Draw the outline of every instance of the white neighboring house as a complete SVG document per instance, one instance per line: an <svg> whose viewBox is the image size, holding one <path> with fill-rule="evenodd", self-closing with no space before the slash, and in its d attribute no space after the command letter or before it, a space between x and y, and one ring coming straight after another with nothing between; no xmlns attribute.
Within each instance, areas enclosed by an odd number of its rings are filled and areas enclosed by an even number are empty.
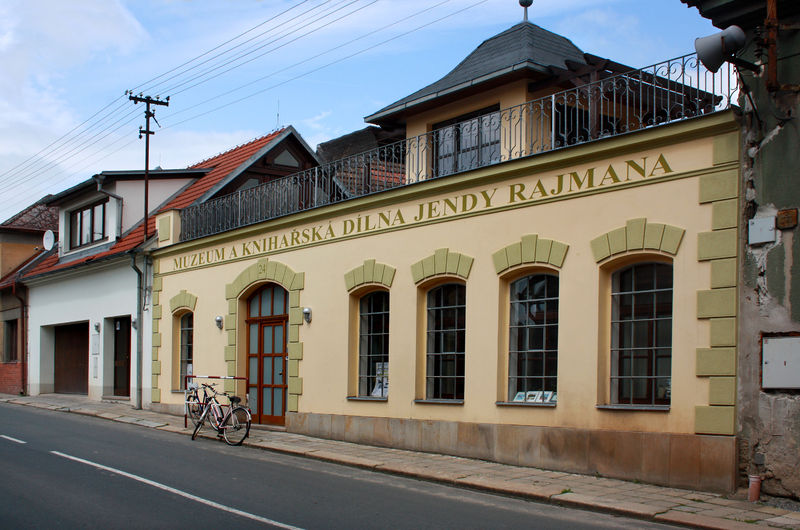
<svg viewBox="0 0 800 530"><path fill-rule="evenodd" d="M149 218L146 242L142 221L144 216L144 171L115 171L103 172L76 186L49 198L45 204L59 207L59 230L56 246L23 270L22 281L28 289L28 394L54 393L83 394L94 400L110 399L129 400L134 406L149 408L154 391L151 378L153 325L151 306L153 273L147 251L159 240L175 234L157 234L155 214L209 201L237 190L252 188L320 164L316 155L292 126L288 126L234 148L182 170L151 170L149 181ZM169 231L180 231L179 221Z"/></svg>
<svg viewBox="0 0 800 530"><path fill-rule="evenodd" d="M144 171L102 173L74 187L49 198L46 204L59 207L59 231L56 245L45 257L29 267L22 278L29 290L29 363L28 392L32 395L51 392L85 394L92 399L112 398L131 401L135 406L142 406L143 389L151 386L138 374L148 372L141 367L148 361L152 333L149 296L152 275L143 252L154 239L154 221L149 219L148 242L144 241L143 219ZM207 169L161 170L150 171L149 202L151 214L207 173Z"/></svg>

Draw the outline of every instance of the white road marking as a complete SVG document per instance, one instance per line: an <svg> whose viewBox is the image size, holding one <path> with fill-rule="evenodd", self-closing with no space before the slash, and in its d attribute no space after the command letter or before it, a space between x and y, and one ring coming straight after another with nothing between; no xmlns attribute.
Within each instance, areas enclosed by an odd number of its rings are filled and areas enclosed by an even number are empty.
<svg viewBox="0 0 800 530"><path fill-rule="evenodd" d="M15 442L19 444L26 444L27 442L8 436L4 435L0 435L0 438L3 438L13 442Z"/></svg>
<svg viewBox="0 0 800 530"><path fill-rule="evenodd" d="M289 525L218 503L148 479L117 469L56 451L50 451L52 454L110 472L132 479L151 486L208 506L243 517L287 530L302 530L301 528Z"/></svg>

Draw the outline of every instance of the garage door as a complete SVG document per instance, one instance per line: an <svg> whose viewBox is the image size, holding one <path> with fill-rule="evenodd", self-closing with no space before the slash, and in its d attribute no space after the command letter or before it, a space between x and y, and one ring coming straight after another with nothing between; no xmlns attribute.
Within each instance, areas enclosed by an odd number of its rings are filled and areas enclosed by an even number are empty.
<svg viewBox="0 0 800 530"><path fill-rule="evenodd" d="M88 394L89 340L89 323L82 323L55 327L54 376L54 389L56 393Z"/></svg>

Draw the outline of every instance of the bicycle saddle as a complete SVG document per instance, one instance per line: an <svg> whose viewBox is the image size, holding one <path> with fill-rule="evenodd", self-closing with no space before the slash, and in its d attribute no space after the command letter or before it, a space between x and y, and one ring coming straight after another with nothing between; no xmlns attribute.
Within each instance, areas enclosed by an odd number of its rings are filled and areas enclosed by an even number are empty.
<svg viewBox="0 0 800 530"><path fill-rule="evenodd" d="M237 404L241 402L241 398L237 396L230 396L230 398L229 398L232 405L233 405Z"/></svg>

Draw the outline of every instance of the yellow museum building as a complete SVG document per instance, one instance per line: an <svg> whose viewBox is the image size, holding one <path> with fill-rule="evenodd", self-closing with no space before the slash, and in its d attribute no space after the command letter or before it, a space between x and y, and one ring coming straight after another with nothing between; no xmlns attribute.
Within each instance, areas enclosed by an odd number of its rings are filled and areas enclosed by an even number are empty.
<svg viewBox="0 0 800 530"><path fill-rule="evenodd" d="M186 374L239 376L224 387L246 397L256 421L311 435L692 488L730 491L735 484L736 321L739 230L739 130L727 74L706 72L691 55L637 70L580 51L568 40L525 21L486 41L441 80L365 118L374 126L319 146L320 165L288 175L224 182L233 193L158 215L158 248L153 251L152 408L181 411ZM291 152L278 155L291 167Z"/></svg>

